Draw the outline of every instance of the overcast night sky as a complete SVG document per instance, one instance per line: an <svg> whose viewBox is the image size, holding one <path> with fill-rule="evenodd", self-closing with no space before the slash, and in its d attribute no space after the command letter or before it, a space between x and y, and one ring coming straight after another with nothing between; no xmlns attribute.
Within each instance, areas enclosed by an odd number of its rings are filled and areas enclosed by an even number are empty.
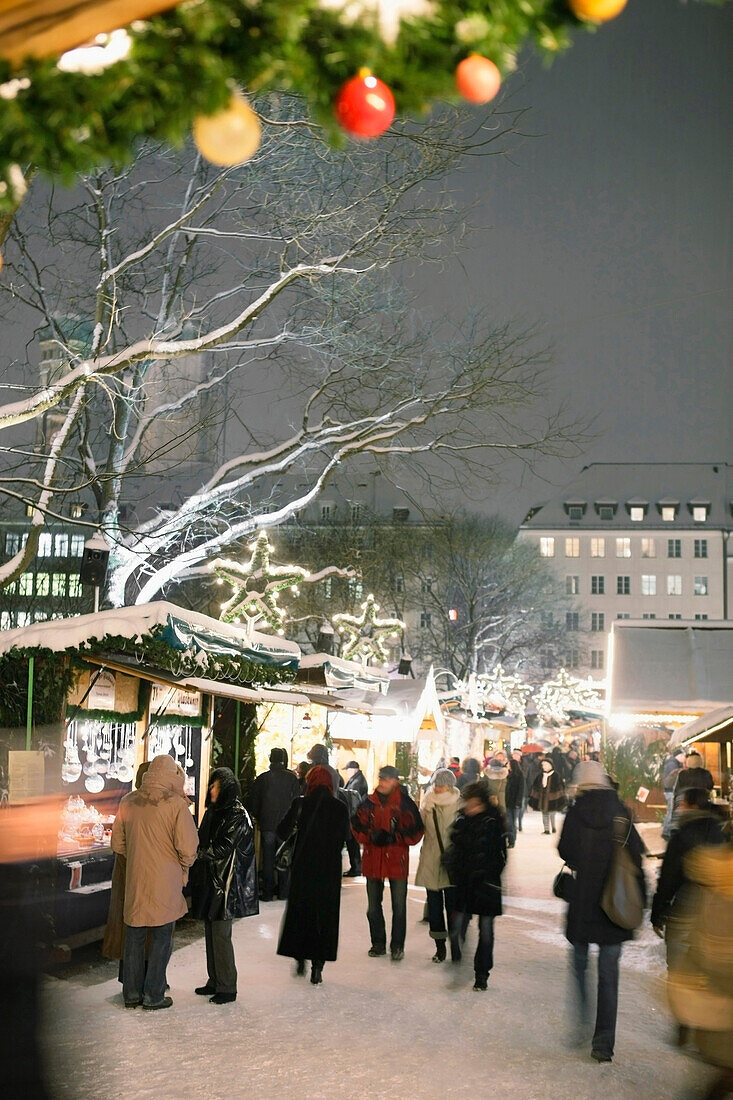
<svg viewBox="0 0 733 1100"><path fill-rule="evenodd" d="M539 469L557 486L570 478L584 461L685 461L730 460L733 407L732 329L733 61L733 6L660 0L630 0L626 12L595 34L577 34L574 47L549 69L529 58L506 84L509 105L532 108L522 124L532 136L515 143L511 162L494 158L476 162L455 181L468 199L482 201L478 218L485 226L447 276L426 290L444 305L447 294L462 305L468 300L500 319L516 315L539 326L553 346L553 394L578 414L598 417L585 459L563 465L547 461ZM526 476L518 494L514 484L498 492L495 502L519 520L528 505L546 496L551 486Z"/></svg>

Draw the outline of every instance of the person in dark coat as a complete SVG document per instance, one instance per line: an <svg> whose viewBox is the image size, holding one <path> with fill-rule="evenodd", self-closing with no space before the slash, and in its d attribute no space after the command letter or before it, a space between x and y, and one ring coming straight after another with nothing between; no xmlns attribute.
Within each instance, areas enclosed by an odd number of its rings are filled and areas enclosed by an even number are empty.
<svg viewBox="0 0 733 1100"><path fill-rule="evenodd" d="M341 777L336 769L330 765L328 757L328 750L325 745L318 743L311 748L307 754L307 759L313 765L323 766L331 774L333 786L333 792L336 796L340 787L344 785Z"/></svg>
<svg viewBox="0 0 733 1100"><path fill-rule="evenodd" d="M311 984L321 984L324 962L336 960L338 946L341 884L341 853L348 828L348 812L344 804L334 796L332 776L327 768L317 765L308 770L306 795L298 799L278 828L279 837L285 841L297 826L297 836L292 860L290 893L283 921L277 954L297 959L297 974L304 975L306 959L311 961Z"/></svg>
<svg viewBox="0 0 733 1100"><path fill-rule="evenodd" d="M565 809L567 802L563 780L554 767L552 759L545 757L541 762L541 770L534 782L529 800L531 808L542 813L543 829L545 835L556 832L556 813Z"/></svg>
<svg viewBox="0 0 733 1100"><path fill-rule="evenodd" d="M682 746L677 746L665 760L662 769L661 781L667 808L662 829L662 836L667 842L670 838L672 829L672 822L674 811L674 794L675 786L679 773L684 767L685 751Z"/></svg>
<svg viewBox="0 0 733 1100"><path fill-rule="evenodd" d="M678 829L672 834L665 852L659 874L657 888L652 904L650 918L655 934L666 939L668 967L672 970L677 969L679 954L685 955L688 947L683 929L687 917L685 901L689 901L690 884L685 874L685 859L695 847L724 844L723 820L710 803L707 790L691 787L684 791L679 809ZM681 910L681 920L675 920L675 909Z"/></svg>
<svg viewBox="0 0 733 1100"><path fill-rule="evenodd" d="M526 787L524 773L521 766L521 755L520 751L513 751L508 762L509 771L505 792L507 824L509 829L509 846L513 847L516 842L517 831L522 831L522 822L524 811Z"/></svg>
<svg viewBox="0 0 733 1100"><path fill-rule="evenodd" d="M386 955L386 929L382 905L385 879L389 882L392 907L392 920L390 950L392 961L403 960L406 929L407 882L409 869L409 847L418 843L424 835L423 822L417 806L400 783L398 770L389 764L379 769L377 788L359 807L351 820L352 831L357 841L363 845L362 869L366 878L368 905L367 914L371 939L370 958Z"/></svg>
<svg viewBox="0 0 733 1100"><path fill-rule="evenodd" d="M269 770L256 778L246 801L247 808L259 825L261 844L262 882L261 899L266 902L272 901L276 891L279 898L284 899L287 895L288 876L275 873L275 855L278 845L277 827L289 810L293 802L300 794L298 778L287 767L288 757L285 749L276 747L271 750Z"/></svg>
<svg viewBox="0 0 733 1100"><path fill-rule="evenodd" d="M614 819L622 819L626 832L626 846L636 866L643 898L645 892L641 861L643 845L626 808L619 799L601 763L583 760L576 768L577 797L566 816L558 846L559 855L576 874L572 897L567 912L566 936L572 946L571 960L577 995L577 1030L573 1040L574 1045L582 1045L588 1032L586 977L589 944L597 944L599 948L597 1010L591 1050L592 1056L598 1062L612 1062L614 1051L618 997L619 961L623 942L633 938L633 932L612 923L600 905L603 891L610 870L614 847Z"/></svg>
<svg viewBox="0 0 733 1100"><path fill-rule="evenodd" d="M211 773L206 801L206 810L199 829L199 849L190 876L192 900L191 915L204 921L208 979L206 983L194 991L200 995L209 995L210 1004L223 1004L235 1001L237 994L237 974L232 943L232 921L236 918L255 915L259 912L253 824L240 799L239 783L231 769L221 767Z"/></svg>
<svg viewBox="0 0 733 1100"><path fill-rule="evenodd" d="M464 787L481 779L482 775L482 770L480 761L475 758L465 758L462 764L461 772L457 779L457 788L462 791Z"/></svg>
<svg viewBox="0 0 733 1100"><path fill-rule="evenodd" d="M451 829L450 842L444 858L449 877L455 888L455 911L452 916L451 927L452 958L458 960L461 956L461 940L471 915L477 915L479 922L479 938L474 960L475 983L473 988L477 991L486 991L489 973L493 967L494 918L502 913L501 877L507 857L503 817L498 807L493 804L487 785L481 781L464 787L463 796L464 802Z"/></svg>
<svg viewBox="0 0 733 1100"><path fill-rule="evenodd" d="M697 788L712 792L714 785L713 777L709 770L703 767L702 755L693 749L685 758L685 766L678 773L674 788L674 797L675 805L679 802L684 791L690 788Z"/></svg>
<svg viewBox="0 0 733 1100"><path fill-rule="evenodd" d="M347 780L345 786L342 790L347 799L346 805L349 810L349 818L355 812L359 805L368 795L368 785L357 761L353 760L346 764L344 770L347 776ZM362 866L361 847L349 828L346 845L350 863L349 870L344 873L344 877L359 877L362 872Z"/></svg>

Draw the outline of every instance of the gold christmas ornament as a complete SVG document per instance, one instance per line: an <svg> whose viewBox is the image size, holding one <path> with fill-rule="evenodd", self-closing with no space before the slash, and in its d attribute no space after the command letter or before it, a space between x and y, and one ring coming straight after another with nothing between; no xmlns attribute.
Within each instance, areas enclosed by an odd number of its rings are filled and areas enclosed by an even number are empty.
<svg viewBox="0 0 733 1100"><path fill-rule="evenodd" d="M193 126L193 135L194 141L201 154L210 162L222 167L230 167L244 163L252 157L259 147L261 139L261 126L258 116L240 93L234 92L228 107L214 115L197 117Z"/></svg>
<svg viewBox="0 0 733 1100"><path fill-rule="evenodd" d="M619 15L626 5L627 0L569 0L569 6L577 18L587 22L599 24L610 20Z"/></svg>

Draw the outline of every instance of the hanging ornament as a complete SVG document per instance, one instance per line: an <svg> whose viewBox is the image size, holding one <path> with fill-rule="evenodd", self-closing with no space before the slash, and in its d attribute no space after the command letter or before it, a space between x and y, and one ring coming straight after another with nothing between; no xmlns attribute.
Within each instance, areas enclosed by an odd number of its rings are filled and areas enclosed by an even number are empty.
<svg viewBox="0 0 733 1100"><path fill-rule="evenodd" d="M374 596L370 594L361 606L362 610L361 615L340 614L333 616L333 621L341 634L346 634L348 639L342 654L343 659L360 659L366 664L368 660L385 661L389 655L384 640L389 637L397 637L399 633L405 629L405 623L398 619L377 619L376 614L380 607L375 601Z"/></svg>
<svg viewBox="0 0 733 1100"><path fill-rule="evenodd" d="M378 136L390 126L395 114L395 102L391 90L367 69L361 69L358 75L347 81L340 89L335 104L335 111L339 124L349 133L355 136L368 138Z"/></svg>
<svg viewBox="0 0 733 1100"><path fill-rule="evenodd" d="M576 17L584 21L598 24L606 22L618 16L625 7L628 0L568 0L570 8Z"/></svg>
<svg viewBox="0 0 733 1100"><path fill-rule="evenodd" d="M258 116L240 93L234 92L228 107L213 115L196 117L193 126L193 135L194 141L202 156L215 165L229 167L244 163L252 157L259 147L261 139L261 126Z"/></svg>
<svg viewBox="0 0 733 1100"><path fill-rule="evenodd" d="M495 63L489 59L478 54L472 54L457 65L455 73L455 79L456 87L460 95L469 102L482 104L488 102L494 98L498 92L501 85L501 74Z"/></svg>

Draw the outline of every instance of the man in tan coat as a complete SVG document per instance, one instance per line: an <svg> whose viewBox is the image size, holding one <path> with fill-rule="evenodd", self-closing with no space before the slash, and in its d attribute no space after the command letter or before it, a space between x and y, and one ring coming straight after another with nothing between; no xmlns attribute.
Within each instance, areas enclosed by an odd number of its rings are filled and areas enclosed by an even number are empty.
<svg viewBox="0 0 733 1100"><path fill-rule="evenodd" d="M198 844L198 832L183 792L184 773L171 756L163 755L154 758L143 779L142 788L123 797L112 831L112 849L126 858L124 911L125 939L123 965L123 994L125 1006L157 1009L171 1007L172 999L166 995L166 970L172 949L174 922L188 911L181 891L188 878L188 869L195 860ZM145 951L148 933L150 937L147 971L145 967Z"/></svg>

